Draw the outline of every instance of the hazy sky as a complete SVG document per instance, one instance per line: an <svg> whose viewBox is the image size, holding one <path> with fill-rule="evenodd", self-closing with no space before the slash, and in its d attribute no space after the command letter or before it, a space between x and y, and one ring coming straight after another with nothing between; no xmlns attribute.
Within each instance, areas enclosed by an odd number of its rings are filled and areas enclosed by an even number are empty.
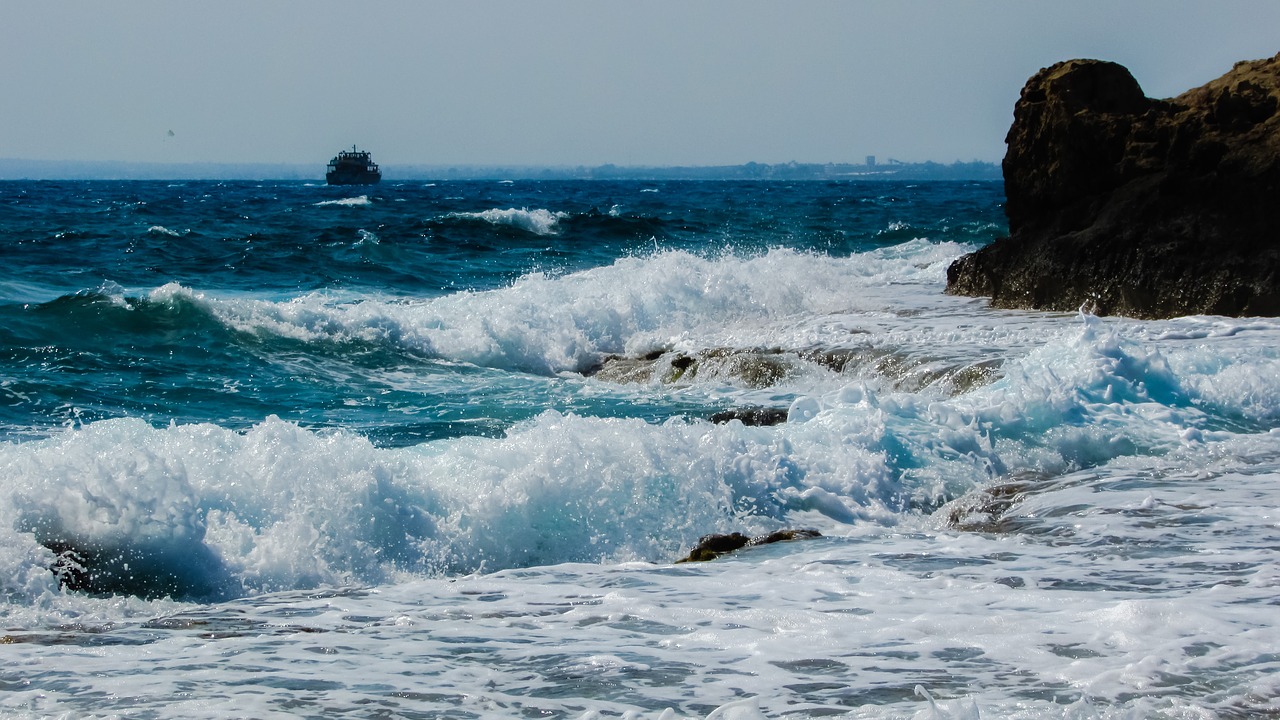
<svg viewBox="0 0 1280 720"><path fill-rule="evenodd" d="M0 0L0 157L42 160L102 160L323 163L339 149L356 143L387 164L704 165L756 162L859 162L868 154L908 161L999 160L1018 90L1036 69L1071 57L1095 57L1124 63L1151 97L1172 96L1226 72L1236 60L1270 57L1280 51L1280 0L1086 0L985 2L889 0L673 0L664 2L587 0L356 2L321 0L240 0L209 2L65 0Z"/></svg>

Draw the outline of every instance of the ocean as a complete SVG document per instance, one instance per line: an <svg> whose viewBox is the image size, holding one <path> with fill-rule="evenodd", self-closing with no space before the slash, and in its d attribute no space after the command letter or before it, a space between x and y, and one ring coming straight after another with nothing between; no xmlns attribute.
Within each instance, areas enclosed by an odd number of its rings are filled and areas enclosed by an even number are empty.
<svg viewBox="0 0 1280 720"><path fill-rule="evenodd" d="M795 718L1280 718L1280 319L1195 316L1160 321L988 309L984 300L944 294L947 265L1006 232L1000 182L520 181L390 182L360 189L292 182L0 182L0 716L23 718L617 718L739 720ZM819 537L753 546L708 562L676 563L706 534L762 535L789 529L817 530Z"/></svg>

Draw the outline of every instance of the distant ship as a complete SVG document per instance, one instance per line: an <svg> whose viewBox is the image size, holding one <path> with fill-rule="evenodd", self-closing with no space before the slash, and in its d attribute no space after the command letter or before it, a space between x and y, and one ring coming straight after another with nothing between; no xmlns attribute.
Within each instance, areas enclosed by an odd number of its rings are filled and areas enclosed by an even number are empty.
<svg viewBox="0 0 1280 720"><path fill-rule="evenodd" d="M358 151L353 144L352 151L342 151L329 162L326 177L328 185L368 185L378 183L381 179L381 173L378 165L372 161L369 151Z"/></svg>

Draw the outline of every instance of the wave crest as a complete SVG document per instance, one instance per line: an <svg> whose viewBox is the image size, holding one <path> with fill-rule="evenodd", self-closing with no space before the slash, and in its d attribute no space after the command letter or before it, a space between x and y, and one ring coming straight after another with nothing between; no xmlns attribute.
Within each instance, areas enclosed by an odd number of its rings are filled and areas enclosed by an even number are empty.
<svg viewBox="0 0 1280 720"><path fill-rule="evenodd" d="M558 224L561 220L569 217L568 213L550 211L546 209L518 209L514 208L500 209L495 208L479 212L452 213L449 217L481 221L496 225L513 227L536 235L545 236L554 235L559 232Z"/></svg>
<svg viewBox="0 0 1280 720"><path fill-rule="evenodd" d="M656 348L752 347L757 346L810 347L827 339L830 316L851 313L882 313L890 293L899 298L910 284L920 284L932 300L944 276L946 264L965 249L961 245L916 242L841 259L777 248L759 256L706 258L678 250L618 260L613 264L556 277L530 273L502 290L466 292L426 300L374 299L346 302L317 292L285 302L246 300L207 300L213 313L236 330L268 333L303 341L359 341L392 344L411 352L488 367L549 374L593 368L608 354L644 354ZM849 332L837 329L838 337L847 338Z"/></svg>
<svg viewBox="0 0 1280 720"><path fill-rule="evenodd" d="M844 521L893 516L875 507L894 503L877 454L845 449L833 462L826 432L794 439L799 452L781 462L775 436L749 428L677 421L655 426L639 420L594 419L548 412L499 439L467 438L413 448L380 449L349 433L319 434L272 417L244 434L205 424L155 429L138 420L104 420L38 443L0 447L0 467L7 479L0 505L16 522L13 537L3 536L5 555L58 572L30 543L30 537L76 564L78 588L101 592L203 598L328 585L384 582L399 572L430 575L572 562L671 561L702 534L747 524L761 530L775 530L790 509L819 509ZM13 579L38 574L36 567L22 567L7 575ZM145 566L149 585L142 586L130 570Z"/></svg>
<svg viewBox="0 0 1280 720"><path fill-rule="evenodd" d="M367 206L373 204L367 195L362 195L354 197L322 201L315 203L315 206L339 206L348 207Z"/></svg>

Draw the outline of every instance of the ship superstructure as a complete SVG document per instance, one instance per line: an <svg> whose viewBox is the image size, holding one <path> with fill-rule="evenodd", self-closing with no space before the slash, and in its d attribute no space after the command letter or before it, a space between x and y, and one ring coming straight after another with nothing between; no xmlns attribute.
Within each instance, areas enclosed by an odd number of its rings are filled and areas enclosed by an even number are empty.
<svg viewBox="0 0 1280 720"><path fill-rule="evenodd" d="M342 151L329 162L326 176L327 184L332 185L366 185L378 183L381 179L381 172L378 165L372 161L370 153L366 151L360 151L353 145L351 151Z"/></svg>

